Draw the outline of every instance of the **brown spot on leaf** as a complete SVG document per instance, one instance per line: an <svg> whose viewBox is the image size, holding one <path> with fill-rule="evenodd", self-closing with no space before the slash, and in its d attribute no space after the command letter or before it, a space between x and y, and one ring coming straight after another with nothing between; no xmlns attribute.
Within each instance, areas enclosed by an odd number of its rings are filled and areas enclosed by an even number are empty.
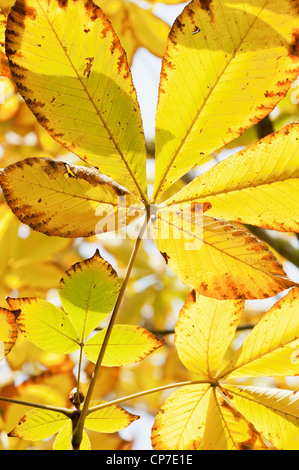
<svg viewBox="0 0 299 470"><path fill-rule="evenodd" d="M183 30L185 26L185 24L181 22L179 18L177 18L175 22L175 25L178 30L183 31Z"/></svg>
<svg viewBox="0 0 299 470"><path fill-rule="evenodd" d="M187 298L188 298L193 301L191 302L194 303L196 302L196 291L194 289L188 294Z"/></svg>
<svg viewBox="0 0 299 470"><path fill-rule="evenodd" d="M102 16L102 11L98 6L94 4L92 0L86 0L84 4L85 8L89 15L90 20L93 21Z"/></svg>
<svg viewBox="0 0 299 470"><path fill-rule="evenodd" d="M166 264L168 264L169 257L166 252L161 252L161 254L165 260Z"/></svg>
<svg viewBox="0 0 299 470"><path fill-rule="evenodd" d="M88 78L90 74L94 60L94 57L87 57L85 60L87 61L85 69L83 73L86 78Z"/></svg>
<svg viewBox="0 0 299 470"><path fill-rule="evenodd" d="M210 12L210 5L212 2L212 0L200 0L200 5L203 10Z"/></svg>
<svg viewBox="0 0 299 470"><path fill-rule="evenodd" d="M291 42L289 50L289 55L298 58L299 56L299 28L293 32L292 44Z"/></svg>
<svg viewBox="0 0 299 470"><path fill-rule="evenodd" d="M127 58L126 54L124 50L122 50L117 63L118 68L118 72L120 75L122 68L123 67L127 68Z"/></svg>
<svg viewBox="0 0 299 470"><path fill-rule="evenodd" d="M37 13L36 9L25 4L24 3L17 0L14 6L13 7L14 12L15 12L24 20L27 18L29 18L34 21L36 19Z"/></svg>
<svg viewBox="0 0 299 470"><path fill-rule="evenodd" d="M60 8L66 8L68 4L68 0L57 0L58 4Z"/></svg>

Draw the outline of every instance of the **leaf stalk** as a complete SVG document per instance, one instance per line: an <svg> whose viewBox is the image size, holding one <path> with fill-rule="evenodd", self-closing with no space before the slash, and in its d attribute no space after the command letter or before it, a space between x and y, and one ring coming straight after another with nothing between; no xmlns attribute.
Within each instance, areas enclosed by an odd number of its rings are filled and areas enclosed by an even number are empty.
<svg viewBox="0 0 299 470"><path fill-rule="evenodd" d="M124 296L125 292L131 273L141 242L149 221L151 213L150 212L150 204L145 205L146 211L146 218L141 228L129 261L125 275L118 297L111 315L109 323L106 332L91 379L89 385L85 400L76 426L72 435L72 443L73 449L79 449L82 440L84 424L88 411L92 395L104 356L112 331L118 313Z"/></svg>

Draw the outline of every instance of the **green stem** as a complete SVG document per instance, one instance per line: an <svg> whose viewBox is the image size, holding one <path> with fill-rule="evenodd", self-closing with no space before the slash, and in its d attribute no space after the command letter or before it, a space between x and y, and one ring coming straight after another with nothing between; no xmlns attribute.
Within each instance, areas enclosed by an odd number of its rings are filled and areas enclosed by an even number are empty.
<svg viewBox="0 0 299 470"><path fill-rule="evenodd" d="M92 407L90 407L87 414L89 414L95 411L126 401L130 400L147 395L153 393L173 388L196 384L206 384L211 382L207 380L195 380L193 381L186 381L162 386L136 393L128 396L113 400L109 402L105 403Z"/></svg>
<svg viewBox="0 0 299 470"><path fill-rule="evenodd" d="M72 435L72 445L75 449L79 448L82 440L84 425L92 395L99 372L112 330L124 296L128 281L130 277L134 262L137 254L150 217L150 207L146 205L147 216L142 227L141 228L132 253L119 294L110 319L106 332L91 379L83 406L77 425Z"/></svg>
<svg viewBox="0 0 299 470"><path fill-rule="evenodd" d="M2 397L0 395L0 401L8 402L10 403L17 404L30 407L33 408L37 408L61 413L65 414L67 417L72 418L74 411L66 408L59 407L31 402L15 399L14 398Z"/></svg>

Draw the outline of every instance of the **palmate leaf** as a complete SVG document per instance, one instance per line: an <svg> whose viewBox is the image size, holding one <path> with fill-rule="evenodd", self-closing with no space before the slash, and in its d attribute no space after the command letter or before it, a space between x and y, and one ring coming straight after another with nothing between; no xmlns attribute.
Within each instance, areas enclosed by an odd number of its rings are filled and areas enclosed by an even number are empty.
<svg viewBox="0 0 299 470"><path fill-rule="evenodd" d="M7 202L12 210L22 223L27 224L32 228L48 235L71 238L80 237L87 237L105 231L116 230L130 222L129 208L134 213L140 205L136 197L110 179L95 170L45 158L28 158L9 166L0 172L0 183Z"/></svg>
<svg viewBox="0 0 299 470"><path fill-rule="evenodd" d="M224 6L216 0L206 5L196 1L188 5L173 27L163 62L157 118L157 151L156 200L181 173L180 161L189 165L187 155L195 165L194 156L203 145L203 155L208 154L212 138L214 148L232 139L266 114L286 92L294 75L299 72L296 54L295 6L287 0L277 6L275 0L266 0L265 5L256 0L241 7L233 1ZM161 234L161 229L154 223L154 238L159 249L164 254L170 268L188 285L204 295L220 298L262 298L272 296L295 284L288 279L282 267L267 246L247 232L226 223L222 219L242 221L291 230L297 227L297 210L295 202L287 206L285 196L277 204L279 189L286 195L288 187L297 188L295 160L296 130L290 127L284 131L290 134L288 148L278 153L283 134L263 140L260 145L263 157L258 165L260 175L242 174L241 158L250 167L256 153L256 147L228 162L229 172L240 173L241 182L225 177L221 186L218 173L224 167L215 167L206 177L218 182L207 186L208 195L204 188L204 175L164 205L157 207L163 225L180 230L180 221L170 224L162 219L168 211L180 210L185 198L190 207L202 202L213 218L203 218L203 233L196 236L197 248L187 252L180 239L191 236L184 226L179 240L172 236L166 241ZM110 115L105 122L118 139L119 124L138 148L140 141L132 131L136 123L127 112L123 120L129 125L125 128L116 112L121 104L126 110L126 101L122 102L123 87L129 79L117 76L121 83L112 103L104 98L110 88L101 89L96 78L100 63L114 80L117 67L111 58L118 48L115 36L100 10L87 1L83 7L73 0L64 4L58 2L45 6L42 0L32 0L32 4L18 1L11 13L8 25L6 50L15 79L27 103L50 133L63 125L62 117L77 128L68 127L70 140L77 145L76 132L86 132L84 120L77 119L73 104L78 102L84 112L90 104L90 97L100 96L92 115L97 121L96 134L106 139L107 126L100 130L99 117ZM0 181L8 203L24 222L45 233L73 237L90 235L97 230L97 209L102 217L111 202L108 220L98 231L110 231L110 222L115 229L115 217L123 211L115 205L117 192L126 196L125 225L145 211L132 196L114 185L108 190L102 179L90 170L82 170L80 183L76 170L59 163L63 189L67 183L66 195L59 194L59 205L51 190L50 209L47 199L30 200L39 188L30 174L15 186L13 176L21 177L18 164L3 171ZM113 172L109 174L140 198L145 199L145 171L137 171L145 158L129 152L125 136L116 150L122 151L117 165L107 152L102 172L108 164ZM76 42L81 33L85 38L84 47L86 54L98 47L96 61L81 65L82 56L74 54L84 48ZM71 99L57 83L63 78L65 84L70 79L75 95ZM78 35L74 37L61 26L64 18L66 28L74 17ZM207 121L222 119L211 139L204 132L210 132ZM239 203L230 212L226 199L240 192ZM49 61L49 52L63 65L52 79L55 60ZM33 29L37 34L30 43L33 50L22 49ZM126 161L136 177L133 181L120 163ZM28 182L35 188L24 200L23 190ZM262 161L267 161L267 156L275 156L276 165L263 166ZM281 165L290 151L289 169L284 171ZM41 50L46 69L42 71L40 62L34 59L40 56ZM244 206L255 189L254 204ZM84 21L88 23L88 34L79 29ZM265 173L274 170L271 185ZM45 165L42 181L48 169L43 158L39 166ZM41 33L43 27L47 29L51 41ZM197 63L199 72L205 62L205 73L195 73ZM97 166L93 158L100 150L96 147L90 162ZM80 21L75 14L81 7L83 11ZM261 35L261 25L266 27L268 35ZM94 174L95 186L86 184ZM192 94L183 84L192 83ZM250 187L258 178L261 184L254 188ZM233 22L233 28L226 28L228 19ZM215 115L215 102L222 109ZM253 60L256 65L254 72L249 68ZM168 153L170 144L174 150L173 157ZM72 174L78 178L70 183L63 180L72 179ZM235 111L240 102L242 114ZM115 140L107 139L114 149ZM206 84L207 74L212 83ZM47 107L47 116L43 110L45 103ZM198 142L198 135L206 135ZM86 147L95 141L91 138Z"/></svg>
<svg viewBox="0 0 299 470"><path fill-rule="evenodd" d="M119 291L119 281L116 273L110 264L101 258L97 250L95 255L90 259L74 264L63 276L59 293L64 311L46 300L34 298L7 298L9 305L15 312L16 322L20 330L27 339L42 349L52 352L66 354L82 348L86 357L95 362L100 350L106 330L103 330L87 340L88 335L109 315L117 299ZM131 364L142 360L162 346L163 342L146 330L133 325L114 325L103 362L104 366L114 367Z"/></svg>
<svg viewBox="0 0 299 470"><path fill-rule="evenodd" d="M6 356L14 345L17 339L18 334L17 327L14 314L9 310L0 307L0 362Z"/></svg>
<svg viewBox="0 0 299 470"><path fill-rule="evenodd" d="M73 0L67 2L40 0L17 0L10 12L7 23L6 36L6 50L13 78L21 94L41 125L47 129L51 136L77 155L98 168L140 198L146 200L145 147L141 118L135 90L125 53L110 23L103 14L102 10L89 0L84 2Z"/></svg>
<svg viewBox="0 0 299 470"><path fill-rule="evenodd" d="M194 0L188 4L175 22L169 36L168 45L163 58L156 121L156 175L153 201L157 202L168 187L214 151L236 138L248 128L266 116L282 98L299 74L298 48L298 4L289 0L254 0L241 4L234 0L224 3L220 0L204 1Z"/></svg>
<svg viewBox="0 0 299 470"><path fill-rule="evenodd" d="M173 450L185 450L201 448L205 450L232 450L261 449L266 448L267 441L277 449L289 449L299 445L291 437L299 433L299 393L271 388L242 386L224 381L236 377L295 375L299 374L298 347L299 302L299 288L294 288L283 298L276 303L249 335L241 347L234 355L228 365L222 359L232 338L232 330L236 328L241 318L240 303L237 303L234 311L232 301L209 299L195 293L189 294L183 307L177 324L175 340L179 356L188 369L198 374L198 379L172 393L162 407L156 418L152 434L152 442L154 449Z"/></svg>
<svg viewBox="0 0 299 470"><path fill-rule="evenodd" d="M212 386L206 385L190 385L176 391L167 399L155 421L152 434L152 446L158 450L195 450L201 448L205 450L231 450L252 449L257 450L266 447L259 435L243 416L239 414L222 399Z"/></svg>
<svg viewBox="0 0 299 470"><path fill-rule="evenodd" d="M165 201L165 206L178 205L210 203L207 215L222 219L260 226L269 229L282 231L299 232L299 210L298 206L299 194L299 163L298 156L299 124L295 123L286 126L280 130L262 139L248 148L219 163L198 177L167 201Z"/></svg>

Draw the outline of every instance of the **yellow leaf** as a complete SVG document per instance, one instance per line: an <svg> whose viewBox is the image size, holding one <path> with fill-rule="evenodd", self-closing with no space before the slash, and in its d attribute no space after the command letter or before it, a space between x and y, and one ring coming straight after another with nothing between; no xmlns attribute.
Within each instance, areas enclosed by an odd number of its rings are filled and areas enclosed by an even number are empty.
<svg viewBox="0 0 299 470"><path fill-rule="evenodd" d="M72 0L67 2L40 0L17 0L10 12L7 25L6 52L9 58L11 71L19 91L42 126L59 142L71 151L126 187L138 197L146 200L145 148L141 118L135 90L125 53L110 23L99 8L90 0L83 2Z"/></svg>
<svg viewBox="0 0 299 470"><path fill-rule="evenodd" d="M170 27L165 22L155 15L153 13L150 9L147 10L138 6L137 4L129 1L127 5L129 16L132 23L132 27L135 37L137 37L140 46L145 48L158 57L162 57L166 47L167 38L170 31Z"/></svg>
<svg viewBox="0 0 299 470"><path fill-rule="evenodd" d="M91 430L106 433L113 433L125 428L133 422L139 418L139 416L130 413L124 409L116 405L112 405L101 409L89 412L85 421L85 428ZM98 405L106 403L102 401L91 402L91 408Z"/></svg>
<svg viewBox="0 0 299 470"><path fill-rule="evenodd" d="M12 6L13 5L15 0L0 0L0 7L4 12L9 11L9 10Z"/></svg>
<svg viewBox="0 0 299 470"><path fill-rule="evenodd" d="M16 319L17 325L26 338L40 348L57 353L69 353L79 349L80 341L78 334L67 315L60 309L45 300L33 298L16 299L8 298L8 302L11 308L15 310L21 310Z"/></svg>
<svg viewBox="0 0 299 470"><path fill-rule="evenodd" d="M209 202L211 206L208 211L208 215L222 219L260 226L268 229L299 232L299 172L298 149L299 127L298 122L287 126L279 131L268 136L246 149L219 163L195 179L188 185L167 201L165 201L165 205L194 203L201 204Z"/></svg>
<svg viewBox="0 0 299 470"><path fill-rule="evenodd" d="M297 373L287 365L286 356L296 364L298 374L298 340L294 339L294 332L298 330L298 320L295 315L298 304L298 289L294 289L266 314L244 342L244 348L240 348L223 372L218 373L209 369L213 362L218 366L223 356L223 352L229 345L240 318L240 306L222 309L223 319L220 315L220 306L228 305L226 301L210 303L213 299L204 299L200 296L188 296L186 302L181 311L176 330L176 344L179 355L185 366L197 373L196 378L172 394L166 401L156 417L152 433L152 442L154 449L172 450L189 450L193 449L214 450L253 450L269 448L272 444L280 449L298 448L298 443L293 436L298 436L299 418L299 393L272 388L231 385L222 381L239 375L233 373L238 365L243 369L242 377L257 376L266 371L277 368L280 374ZM292 347L297 348L296 354L275 355L275 350L285 348L286 338ZM261 355L257 360L251 352ZM263 353L263 343L267 352ZM223 340L221 344L221 329ZM203 376L202 370L207 371ZM297 295L297 304L294 308Z"/></svg>
<svg viewBox="0 0 299 470"><path fill-rule="evenodd" d="M8 121L14 117L18 111L20 104L20 100L15 87L11 79L6 76L1 76L0 79L0 122ZM0 55L0 67L1 65L1 53ZM2 71L3 75L6 71Z"/></svg>
<svg viewBox="0 0 299 470"><path fill-rule="evenodd" d="M16 342L18 333L14 314L9 310L0 307L0 361L2 361L5 355L7 355Z"/></svg>
<svg viewBox="0 0 299 470"><path fill-rule="evenodd" d="M129 18L127 4L129 2L122 0L95 0L94 3L99 6L107 17L111 22L114 29L119 38L122 45L126 53L128 63L131 68L133 60L134 55L138 47L138 42L136 38Z"/></svg>
<svg viewBox="0 0 299 470"><path fill-rule="evenodd" d="M71 442L72 432L72 424L70 420L68 420L68 421L60 430L57 435L53 445L53 450L72 450ZM87 433L83 429L82 441L80 445L80 450L91 450L91 446Z"/></svg>
<svg viewBox="0 0 299 470"><path fill-rule="evenodd" d="M117 274L110 264L101 257L97 250L95 255L90 259L77 263L67 270L62 279L60 284L59 295L64 309L70 318L82 340L109 315L116 301L120 288Z"/></svg>
<svg viewBox="0 0 299 470"><path fill-rule="evenodd" d="M0 11L0 76L3 76L11 78L11 75L8 60L5 53L5 37L6 21L6 17L2 11L1 9ZM1 3L0 4L0 8L2 8Z"/></svg>
<svg viewBox="0 0 299 470"><path fill-rule="evenodd" d="M204 433L208 407L213 388L208 384L201 385L197 384L183 387L171 394L164 404L156 417L151 436L152 443L154 450L196 450L201 445Z"/></svg>
<svg viewBox="0 0 299 470"><path fill-rule="evenodd" d="M187 204L186 210L182 209L179 205L159 210L152 224L153 237L158 248L163 255L169 267L183 282L203 295L220 299L232 299L245 298L249 299L270 297L296 284L288 279L282 267L266 244L262 242L246 230L241 229L227 222L203 215L201 211Z"/></svg>
<svg viewBox="0 0 299 470"><path fill-rule="evenodd" d="M298 49L298 13L296 3L285 0L254 0L244 3L239 3L234 0L203 2L195 0L187 5L182 13L176 20L169 36L166 52L163 58L156 121L156 178L152 201L157 201L168 187L214 151L236 138L248 128L267 115L283 97L299 73Z"/></svg>
<svg viewBox="0 0 299 470"><path fill-rule="evenodd" d="M268 311L254 328L221 374L222 377L265 376L290 376L299 374L299 288L294 288Z"/></svg>
<svg viewBox="0 0 299 470"><path fill-rule="evenodd" d="M240 410L255 426L258 431L264 436L279 450L298 450L299 445L298 438L294 440L294 436L298 436L299 418L298 406L299 400L299 392L295 392L286 390L272 388L226 385L225 387L228 392L230 402Z"/></svg>
<svg viewBox="0 0 299 470"><path fill-rule="evenodd" d="M108 367L113 367L122 366L135 363L143 359L163 345L163 341L160 340L152 334L143 328L132 325L114 325L105 353L103 360L102 365ZM84 353L89 360L96 362L98 355L106 333L106 329L104 329L88 340L84 346Z"/></svg>
<svg viewBox="0 0 299 470"><path fill-rule="evenodd" d="M41 440L49 437L61 429L69 418L65 414L57 412L45 410L37 409L33 409L26 413L15 428L9 433L9 436L14 437L18 437L22 439L29 440Z"/></svg>
<svg viewBox="0 0 299 470"><path fill-rule="evenodd" d="M66 163L45 158L29 158L11 165L0 172L0 183L7 202L12 210L22 222L34 229L48 235L60 236L69 238L90 236L94 234L117 229L132 221L127 209L130 208L134 218L140 206L137 199L133 195L110 179L94 170L79 166L70 165Z"/></svg>
<svg viewBox="0 0 299 470"><path fill-rule="evenodd" d="M266 446L259 434L251 423L246 420L241 414L222 397L218 391L214 389L210 399L207 415L206 425L203 439L202 448L206 450L257 450L266 449Z"/></svg>
<svg viewBox="0 0 299 470"><path fill-rule="evenodd" d="M71 372L65 372L52 374L47 371L37 376L33 376L16 386L11 384L6 388L2 388L1 395L26 401L54 406L63 407L69 406L69 392L76 384L76 380L74 376ZM2 404L3 415L5 419L5 431L9 432L22 417L31 408L18 404L10 403L3 409L3 401ZM22 363L32 361L32 354L22 357ZM24 349L18 349L18 355L24 354ZM11 357L8 354L7 358Z"/></svg>
<svg viewBox="0 0 299 470"><path fill-rule="evenodd" d="M241 319L244 308L244 301L240 300L218 300L202 296L193 291L188 295L184 305L180 312L179 318L175 328L175 343L179 357L183 364L190 370L198 374L198 379L214 379L225 352L234 336L236 328Z"/></svg>

